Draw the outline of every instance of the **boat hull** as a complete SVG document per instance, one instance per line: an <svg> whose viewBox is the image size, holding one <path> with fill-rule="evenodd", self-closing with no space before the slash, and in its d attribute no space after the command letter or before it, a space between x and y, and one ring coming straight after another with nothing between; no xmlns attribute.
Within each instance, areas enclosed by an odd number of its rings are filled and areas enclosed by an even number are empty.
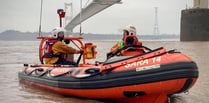
<svg viewBox="0 0 209 103"><path fill-rule="evenodd" d="M65 95L68 95L88 98L99 99L111 99L127 101L134 100L133 98L137 98L142 101L139 97L144 99L147 95L150 99L150 96L155 96L165 94L166 96L171 94L183 92L189 90L196 81L198 74L197 68L195 63L186 61L187 62L180 62L165 64L160 64L160 68L156 68L149 70L141 71L136 72L136 69L132 69L124 71L120 71L106 74L98 74L94 76L80 79L81 78L73 78L69 75L62 75L54 77L46 74L42 76L38 76L34 74L28 75L24 72L19 72L19 77L20 81L28 84L37 86L46 89Z"/></svg>

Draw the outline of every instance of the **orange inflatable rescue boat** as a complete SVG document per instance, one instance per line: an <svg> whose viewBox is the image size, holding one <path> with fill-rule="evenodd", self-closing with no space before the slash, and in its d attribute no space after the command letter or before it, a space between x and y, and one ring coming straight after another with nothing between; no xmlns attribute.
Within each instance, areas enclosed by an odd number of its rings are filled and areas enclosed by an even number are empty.
<svg viewBox="0 0 209 103"><path fill-rule="evenodd" d="M90 59L95 58L97 53L95 47L92 43L83 44L80 37L65 37L64 40L70 40L72 44L76 44L74 45L85 52L78 55L77 66L71 65L43 65L45 64L36 65L24 64L24 66L18 74L20 82L46 89L65 95L81 97L95 99L109 99L133 103L163 103L167 101L168 96L177 93L188 91L195 83L198 77L198 69L196 63L187 56L175 50L167 50L163 47L152 50L144 46L140 45L125 45L124 47L113 53L109 53L106 61L102 62L86 63L86 59ZM42 39L40 46L40 60L43 61L43 48L46 42L52 38L48 37L38 37L38 39ZM129 38L139 40L134 36L130 36Z"/></svg>

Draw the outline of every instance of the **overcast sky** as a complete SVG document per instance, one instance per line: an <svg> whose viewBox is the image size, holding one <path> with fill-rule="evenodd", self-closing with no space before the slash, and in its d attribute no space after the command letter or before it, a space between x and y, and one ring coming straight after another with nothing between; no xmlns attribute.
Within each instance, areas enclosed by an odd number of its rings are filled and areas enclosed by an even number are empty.
<svg viewBox="0 0 209 103"><path fill-rule="evenodd" d="M186 8L186 5L191 8L193 4L193 0L122 0L123 3L114 5L97 14L83 23L82 26L83 32L88 33L98 33L103 34L107 33L116 34L120 34L119 29L120 29L130 24L135 26L137 30L137 34L152 34L153 32L155 16L154 7L158 7L158 21L159 29L160 33L165 34L163 33L170 34L180 34L180 24L181 10ZM0 32L11 29L18 30L24 32L34 32L38 31L39 25L40 8L40 4L41 0L1 0L0 7ZM51 31L54 27L59 26L59 21L58 16L56 12L58 8L64 8L64 2L69 2L72 0L44 0L43 7L42 31L47 32ZM78 26L73 30L78 33ZM77 2L81 0L73 0L73 2ZM73 5L78 8L79 8L79 5ZM89 0L83 0L84 3Z"/></svg>

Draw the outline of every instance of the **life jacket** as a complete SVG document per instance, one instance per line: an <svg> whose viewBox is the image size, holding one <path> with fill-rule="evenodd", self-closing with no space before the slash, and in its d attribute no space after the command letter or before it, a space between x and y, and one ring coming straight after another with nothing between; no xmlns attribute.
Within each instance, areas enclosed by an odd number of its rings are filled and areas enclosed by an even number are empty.
<svg viewBox="0 0 209 103"><path fill-rule="evenodd" d="M121 47L135 45L139 46L137 47L131 47L126 49L122 51L121 51L123 56L132 56L137 55L145 53L144 52L143 48L138 48L143 45L142 44L142 43L138 41L138 38L136 36L132 35L128 36L126 36L120 44L121 44Z"/></svg>
<svg viewBox="0 0 209 103"><path fill-rule="evenodd" d="M44 47L44 53L43 57L46 58L59 57L59 55L54 55L52 50L52 46L59 40L52 40L54 39L47 41Z"/></svg>
<svg viewBox="0 0 209 103"><path fill-rule="evenodd" d="M142 45L142 43L138 41L138 38L136 36L132 35L128 36L126 36L121 43L121 47L131 45Z"/></svg>
<svg viewBox="0 0 209 103"><path fill-rule="evenodd" d="M123 41L117 42L117 43L112 49L111 47L111 52L107 54L107 58L110 58L116 56L132 56L139 55L145 53L144 48L142 45L142 43L138 41L138 38L134 35L129 35L131 36L126 36L126 37L121 40Z"/></svg>

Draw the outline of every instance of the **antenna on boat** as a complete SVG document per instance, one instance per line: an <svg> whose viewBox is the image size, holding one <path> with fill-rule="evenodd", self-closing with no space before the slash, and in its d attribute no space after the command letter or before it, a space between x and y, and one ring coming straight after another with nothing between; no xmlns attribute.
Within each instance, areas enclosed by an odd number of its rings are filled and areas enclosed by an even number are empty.
<svg viewBox="0 0 209 103"><path fill-rule="evenodd" d="M40 17L39 30L39 38L41 35L41 27L42 15L42 10L43 0L41 0L41 6L40 13Z"/></svg>
<svg viewBox="0 0 209 103"><path fill-rule="evenodd" d="M82 0L80 0L80 37L82 34L82 22L81 24L82 18Z"/></svg>

